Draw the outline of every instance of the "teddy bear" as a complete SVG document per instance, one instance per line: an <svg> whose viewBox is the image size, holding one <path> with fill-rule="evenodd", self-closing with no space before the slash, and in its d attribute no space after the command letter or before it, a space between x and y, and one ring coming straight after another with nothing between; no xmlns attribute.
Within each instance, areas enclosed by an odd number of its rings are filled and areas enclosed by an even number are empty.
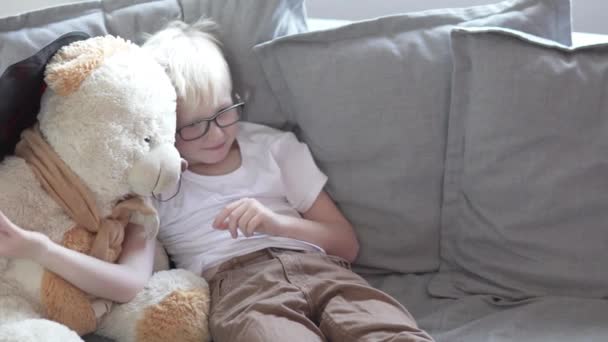
<svg viewBox="0 0 608 342"><path fill-rule="evenodd" d="M157 214L150 202L150 196L176 188L181 172L181 160L174 146L176 97L174 88L162 68L138 46L121 38L109 36L76 39L58 50L46 65L44 72L46 87L42 97L36 123L23 131L12 155L7 156L0 164L0 210L12 221L25 229L42 232L55 242L109 262L116 262L120 254L125 230L130 222L144 226L148 238L155 238L159 224ZM207 316L209 305L208 285L203 278L186 270L168 270L167 255L159 247L155 264L155 272L144 289L130 303L118 304L92 297L34 262L27 260L0 258L0 341L82 341L81 336L93 331L117 341L205 341L209 339Z"/></svg>

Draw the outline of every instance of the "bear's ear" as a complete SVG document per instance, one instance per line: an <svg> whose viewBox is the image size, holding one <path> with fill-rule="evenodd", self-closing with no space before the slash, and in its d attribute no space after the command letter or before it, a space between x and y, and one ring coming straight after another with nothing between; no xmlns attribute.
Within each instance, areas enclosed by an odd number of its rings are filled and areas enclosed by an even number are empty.
<svg viewBox="0 0 608 342"><path fill-rule="evenodd" d="M53 57L46 67L45 72L45 81L50 89L59 95L65 96L77 90L82 82L106 59L118 51L126 49L132 46L132 43L118 37L107 35L75 42L59 50Z"/></svg>

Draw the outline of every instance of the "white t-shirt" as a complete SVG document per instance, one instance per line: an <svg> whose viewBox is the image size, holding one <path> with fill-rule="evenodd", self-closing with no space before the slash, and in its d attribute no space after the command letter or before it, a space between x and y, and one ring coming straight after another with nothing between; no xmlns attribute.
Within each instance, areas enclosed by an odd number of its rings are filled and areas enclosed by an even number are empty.
<svg viewBox="0 0 608 342"><path fill-rule="evenodd" d="M299 142L293 133L280 131L269 127L241 121L237 138L240 149L242 162L240 167L229 174L216 176L204 176L187 171L182 174L181 188L176 197L166 202L155 202L160 218L159 238L178 267L187 269L199 274L206 270L232 258L269 247L276 247L300 250L312 250L323 251L320 247L303 241L257 233L248 238L240 233L237 239L233 239L228 230L217 230L211 227L215 218L226 205L242 198L253 198L277 213L299 217L300 213L308 210L322 190L328 178L317 167L307 146Z"/></svg>

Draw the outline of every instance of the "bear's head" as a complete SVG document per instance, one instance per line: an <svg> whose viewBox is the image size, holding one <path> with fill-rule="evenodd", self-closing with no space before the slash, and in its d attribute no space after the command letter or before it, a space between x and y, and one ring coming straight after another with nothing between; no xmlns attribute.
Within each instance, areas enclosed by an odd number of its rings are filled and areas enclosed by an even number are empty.
<svg viewBox="0 0 608 342"><path fill-rule="evenodd" d="M163 68L135 44L113 36L102 36L75 42L60 49L46 66L45 79L48 87L42 98L38 120L42 135L59 156L90 189L97 199L101 210L106 211L118 200L130 194L148 196L166 191L177 183L181 170L181 160L174 146L176 118L176 93Z"/></svg>

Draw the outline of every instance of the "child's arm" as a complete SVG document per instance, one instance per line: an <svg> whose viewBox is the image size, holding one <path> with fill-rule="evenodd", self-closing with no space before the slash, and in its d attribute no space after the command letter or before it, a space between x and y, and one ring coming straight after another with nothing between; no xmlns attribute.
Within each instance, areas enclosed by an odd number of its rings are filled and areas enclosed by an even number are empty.
<svg viewBox="0 0 608 342"><path fill-rule="evenodd" d="M314 202L311 208L307 211L302 213L303 219L285 216L283 219L285 220L283 229L287 237L293 238L309 242L317 245L325 249L328 254L339 256L350 262L355 260L359 251L359 244L353 228L351 224L344 216L327 193L323 190Z"/></svg>
<svg viewBox="0 0 608 342"><path fill-rule="evenodd" d="M353 263L358 253L359 245L353 227L339 210L326 192L322 191L314 202L310 209L303 213L301 218L278 214L273 212L254 199L247 198L231 203L217 217L212 225L218 229L229 229L233 237L236 238L239 230L246 236L250 236L256 231L272 235L292 238L310 242L322 248L329 254L339 256Z"/></svg>
<svg viewBox="0 0 608 342"><path fill-rule="evenodd" d="M125 239L122 252L117 265L109 263L66 248L53 242L46 236L40 233L22 229L13 223L0 211L0 257L19 258L26 258L41 264L44 268L59 275L82 290L95 296L118 302L126 302L132 299L145 285L152 274L155 245L155 239L147 239L144 234L143 227L136 225L129 225L125 232Z"/></svg>

